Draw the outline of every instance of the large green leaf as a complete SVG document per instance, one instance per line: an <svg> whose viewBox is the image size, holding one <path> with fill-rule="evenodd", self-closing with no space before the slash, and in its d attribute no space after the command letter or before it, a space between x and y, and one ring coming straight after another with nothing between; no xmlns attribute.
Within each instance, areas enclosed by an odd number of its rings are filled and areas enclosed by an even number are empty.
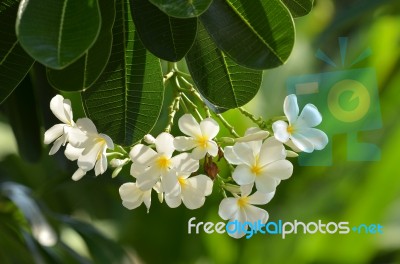
<svg viewBox="0 0 400 264"><path fill-rule="evenodd" d="M57 89L64 91L80 91L85 90L91 86L99 77L104 69L107 63L111 53L112 41L112 28L115 17L115 0L99 0L102 21L101 30L97 39L93 46L88 50L85 53L81 58L72 64L61 70L48 69L47 74L50 83Z"/></svg>
<svg viewBox="0 0 400 264"><path fill-rule="evenodd" d="M34 61L21 47L15 34L15 22L18 10L19 0L7 0L0 2L0 56L0 105L8 97L17 85L18 85L28 72Z"/></svg>
<svg viewBox="0 0 400 264"><path fill-rule="evenodd" d="M299 17L307 15L312 9L314 0L282 0L282 1L287 7L290 11L293 17Z"/></svg>
<svg viewBox="0 0 400 264"><path fill-rule="evenodd" d="M17 143L20 156L24 159L30 162L37 162L40 158L42 149L41 130L34 93L29 75L28 74L9 97L4 104L10 124L13 130Z"/></svg>
<svg viewBox="0 0 400 264"><path fill-rule="evenodd" d="M17 35L22 47L36 60L48 67L56 69L62 69L75 61L85 53L92 45L95 41L99 32L101 20L97 0L30 0L21 2L18 12L18 16L16 26Z"/></svg>
<svg viewBox="0 0 400 264"><path fill-rule="evenodd" d="M197 18L182 19L171 17L161 11L147 0L131 0L132 12L134 22L142 42L148 50L161 59L175 62L181 60L186 55L193 43L197 29Z"/></svg>
<svg viewBox="0 0 400 264"><path fill-rule="evenodd" d="M200 15L208 9L213 0L150 0L150 2L157 6L161 10L167 14L167 15L179 18L189 18L196 17Z"/></svg>
<svg viewBox="0 0 400 264"><path fill-rule="evenodd" d="M256 0L214 0L209 8L200 18L205 27L216 43L218 47L239 64L246 67L257 69L264 69L273 68L282 65L288 58L294 45L295 36L293 20L287 8L278 0L270 0L266 1Z"/></svg>
<svg viewBox="0 0 400 264"><path fill-rule="evenodd" d="M87 115L96 125L99 131L108 135L117 143L126 146L138 141L146 134L150 131L158 119L163 101L163 87L161 67L159 60L145 49L135 29L132 19L128 0L117 0L116 5L116 18L113 29L114 41L111 56L105 70L96 83L89 89L82 93L85 110Z"/></svg>
<svg viewBox="0 0 400 264"><path fill-rule="evenodd" d="M220 50L216 46L208 35L203 26L199 23L198 35L192 48L186 56L186 60L189 70L199 92L211 103L217 107L230 109L239 107L250 101L256 94L260 87L262 79L262 71L246 68L237 64ZM216 108L217 110L220 113L223 109Z"/></svg>

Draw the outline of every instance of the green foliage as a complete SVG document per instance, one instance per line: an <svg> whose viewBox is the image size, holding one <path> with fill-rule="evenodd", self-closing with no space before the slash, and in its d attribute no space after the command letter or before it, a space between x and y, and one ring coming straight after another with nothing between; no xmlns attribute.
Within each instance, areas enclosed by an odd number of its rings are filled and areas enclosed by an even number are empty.
<svg viewBox="0 0 400 264"><path fill-rule="evenodd" d="M100 33L96 41L90 49L86 50L85 54L72 64L61 70L57 70L49 68L47 74L49 82L57 89L64 91L82 91L92 86L102 73L107 63L111 53L112 41L112 28L115 18L115 5L114 1L106 0L99 0L99 4L102 20Z"/></svg>
<svg viewBox="0 0 400 264"><path fill-rule="evenodd" d="M161 67L158 59L145 49L132 22L129 2L124 0L118 0L116 3L116 20L114 24L113 31L114 38L111 56L105 70L93 87L82 93L83 101L87 116L95 123L99 131L105 133L111 137L113 141L124 146L128 146L138 141L152 129L158 119L162 105L163 97L163 88Z"/></svg>
<svg viewBox="0 0 400 264"><path fill-rule="evenodd" d="M282 1L287 7L291 13L294 18L299 17L307 15L312 9L314 0L282 0Z"/></svg>
<svg viewBox="0 0 400 264"><path fill-rule="evenodd" d="M213 0L189 0L191 1L185 0L149 0L164 12L170 16L181 18L187 18L196 17L200 15L208 9Z"/></svg>
<svg viewBox="0 0 400 264"><path fill-rule="evenodd" d="M226 109L236 108L242 106L250 101L256 94L261 84L262 76L262 71L245 68L237 64L220 50L216 46L210 38L202 25L200 23L198 34L195 42L192 48L186 57L186 60L189 70L199 92L212 104L216 107ZM210 87L219 87L219 89L213 89Z"/></svg>
<svg viewBox="0 0 400 264"><path fill-rule="evenodd" d="M97 0L84 1L76 0L66 0L60 1L44 0L31 0L20 3L16 25L16 32L21 45L34 59L47 66L56 69L62 69L75 61L89 49L95 41L99 32L101 19L99 10Z"/></svg>
<svg viewBox="0 0 400 264"><path fill-rule="evenodd" d="M9 1L4 1L0 2L0 34L1 38L0 43L0 78L1 82L0 89L0 104L2 103L27 74L34 61L21 47L17 40L14 30L15 26L15 18L18 10L19 0L11 0Z"/></svg>

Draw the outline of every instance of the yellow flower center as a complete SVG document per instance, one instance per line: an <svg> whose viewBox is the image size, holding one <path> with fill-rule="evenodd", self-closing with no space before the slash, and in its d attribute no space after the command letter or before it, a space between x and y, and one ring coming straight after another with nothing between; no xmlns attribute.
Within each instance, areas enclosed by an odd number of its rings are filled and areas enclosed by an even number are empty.
<svg viewBox="0 0 400 264"><path fill-rule="evenodd" d="M248 203L248 197L241 197L237 200L237 204L239 207L243 207L247 205Z"/></svg>
<svg viewBox="0 0 400 264"><path fill-rule="evenodd" d="M291 134L295 131L294 130L293 126L289 125L287 128L287 132L290 134Z"/></svg>
<svg viewBox="0 0 400 264"><path fill-rule="evenodd" d="M206 137L202 135L202 136L197 137L196 144L197 142L198 146L204 149L206 149L207 148L209 143L208 142L208 137Z"/></svg>
<svg viewBox="0 0 400 264"><path fill-rule="evenodd" d="M96 144L100 144L101 146L101 150L102 150L103 147L106 143L105 139L101 138L97 138L96 140ZM96 160L100 160L102 155L103 151L100 151L99 151L97 155Z"/></svg>
<svg viewBox="0 0 400 264"><path fill-rule="evenodd" d="M170 167L171 163L170 159L167 156L163 155L159 157L158 157L156 161L157 166L161 169L166 170Z"/></svg>
<svg viewBox="0 0 400 264"><path fill-rule="evenodd" d="M183 176L179 176L181 177L178 177L178 181L181 186L182 187L183 187L187 184L186 180Z"/></svg>
<svg viewBox="0 0 400 264"><path fill-rule="evenodd" d="M259 165L259 157L257 154L255 161L255 163L251 166L250 170L251 168L251 172L257 176L260 174L261 174L262 170L262 166Z"/></svg>

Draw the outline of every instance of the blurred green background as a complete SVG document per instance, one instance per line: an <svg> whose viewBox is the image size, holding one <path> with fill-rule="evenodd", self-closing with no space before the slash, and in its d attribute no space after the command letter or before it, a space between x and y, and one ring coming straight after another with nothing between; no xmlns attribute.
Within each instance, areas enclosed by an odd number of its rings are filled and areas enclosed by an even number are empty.
<svg viewBox="0 0 400 264"><path fill-rule="evenodd" d="M290 235L283 239L278 235L256 235L249 239L235 240L226 235L188 234L187 224L190 217L196 217L196 221L222 221L218 215L218 206L222 196L216 189L203 208L193 211L183 208L171 209L153 197L150 213L142 206L136 210L128 211L122 206L118 191L119 185L130 180L128 168L115 179L111 179L111 171L95 179L91 173L78 182L73 182L70 178L77 164L70 162L60 153L52 157L47 156L49 148L45 146L38 162L27 162L19 156L14 134L5 115L0 114L0 180L2 184L0 202L0 263L216 263L400 263L400 171L398 167L400 158L400 119L399 115L400 97L397 93L400 87L400 2L396 0L318 0L314 9L309 15L296 20L297 32L295 49L287 64L279 68L265 72L263 85L258 95L246 108L252 112L265 118L282 115L282 105L286 92L286 82L289 77L332 71L336 70L315 57L316 50L321 49L336 62L340 61L338 37L349 37L347 56L354 59L368 47L373 51L372 55L352 68L372 67L376 70L383 128L363 134L363 140L377 145L381 151L381 159L377 161L348 161L346 157L347 146L345 134L336 136L333 142L333 165L328 167L303 167L296 165L292 178L280 184L275 198L264 207L269 212L271 221L317 221L332 222L348 221L351 225L368 224L382 224L384 234L353 234L342 235L304 234ZM37 224L28 218L33 214L30 199L39 205L40 211L59 236L59 241L55 246L47 247L33 239L31 228ZM223 115L235 125L240 134L253 124L236 110L231 110ZM75 118L83 115L77 95L67 94L73 101ZM21 191L19 187L5 187L4 182L15 182L27 187L32 191ZM50 116L47 102L41 102L38 112ZM0 107L3 113L15 111L16 103ZM33 113L26 113L26 122L36 122ZM27 201L15 202L15 197L20 191ZM28 148L36 143L27 141L24 147ZM25 130L24 124L16 127Z"/></svg>

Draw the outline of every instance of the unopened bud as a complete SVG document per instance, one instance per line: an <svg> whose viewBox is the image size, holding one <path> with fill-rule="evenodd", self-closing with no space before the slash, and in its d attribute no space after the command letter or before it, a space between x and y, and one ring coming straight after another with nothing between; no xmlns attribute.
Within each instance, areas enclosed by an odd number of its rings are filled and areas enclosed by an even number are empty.
<svg viewBox="0 0 400 264"><path fill-rule="evenodd" d="M295 151L286 150L286 157L298 157L299 156L298 153L294 152Z"/></svg>
<svg viewBox="0 0 400 264"><path fill-rule="evenodd" d="M224 184L223 187L226 190L232 193L233 194L239 194L241 192L240 187L240 186L227 183L228 184Z"/></svg>
<svg viewBox="0 0 400 264"><path fill-rule="evenodd" d="M152 135L148 134L147 133L144 137L144 139L145 143L150 144L155 144L156 140Z"/></svg>
<svg viewBox="0 0 400 264"><path fill-rule="evenodd" d="M113 158L110 162L110 166L114 168L120 167L124 165L125 161L123 160L114 158L114 160Z"/></svg>
<svg viewBox="0 0 400 264"><path fill-rule="evenodd" d="M212 157L206 157L205 160L204 166L204 170L209 177L213 180L214 180L219 172L219 169L216 163L214 161L213 163Z"/></svg>

